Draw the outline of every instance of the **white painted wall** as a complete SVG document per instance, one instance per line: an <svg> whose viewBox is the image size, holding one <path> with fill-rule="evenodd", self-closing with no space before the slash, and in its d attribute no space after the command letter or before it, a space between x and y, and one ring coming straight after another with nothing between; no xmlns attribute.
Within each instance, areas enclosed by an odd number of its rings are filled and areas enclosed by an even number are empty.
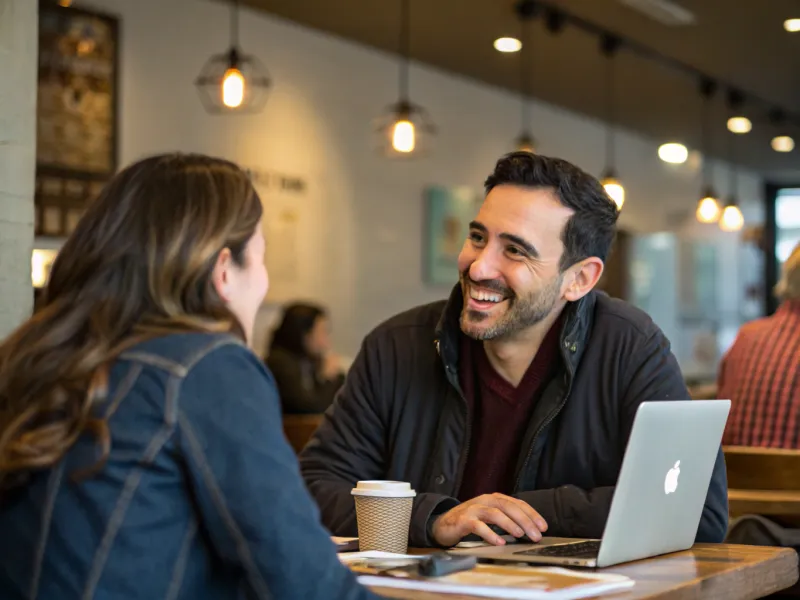
<svg viewBox="0 0 800 600"><path fill-rule="evenodd" d="M429 110L440 131L433 157L413 162L391 162L376 154L371 120L396 98L396 58L256 11L243 11L241 45L264 62L275 82L264 113L256 116L209 116L203 111L192 83L207 57L227 48L227 5L201 0L76 0L78 6L89 6L121 16L122 44L121 163L125 164L150 153L173 150L196 151L221 155L248 166L303 176L309 180L308 194L300 200L305 216L297 292L328 304L333 314L335 343L342 352L354 354L363 335L379 321L402 309L444 297L449 289L427 287L422 280L423 189L429 184L480 186L498 157L509 149L518 131L518 98L510 93L417 64L412 70L412 98ZM668 167L656 157L657 142L622 132L618 139L618 169L627 190L627 202L619 224L636 231L657 231L674 226L674 212L693 211L700 184L696 169ZM532 110L541 153L565 157L597 175L602 171L604 131L602 123L538 102ZM745 204L760 204L761 184L752 174L742 174L739 188ZM719 168L718 189L724 191L727 178ZM731 296L738 294L728 281Z"/></svg>
<svg viewBox="0 0 800 600"><path fill-rule="evenodd" d="M33 241L35 149L36 64L37 54L36 34L38 9L37 4L28 0L0 0L0 341L29 316L33 303L30 275L31 246Z"/></svg>

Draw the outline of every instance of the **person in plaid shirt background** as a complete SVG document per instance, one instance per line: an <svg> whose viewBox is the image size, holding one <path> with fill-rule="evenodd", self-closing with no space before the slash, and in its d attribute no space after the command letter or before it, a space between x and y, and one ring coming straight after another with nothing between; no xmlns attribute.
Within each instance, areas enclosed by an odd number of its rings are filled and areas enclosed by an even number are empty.
<svg viewBox="0 0 800 600"><path fill-rule="evenodd" d="M745 324L740 330L732 346L723 358L719 371L717 398L732 400L731 410L723 440L723 445L750 446L790 449L800 448L800 243L783 265L781 279L775 290L782 303L773 315Z"/></svg>

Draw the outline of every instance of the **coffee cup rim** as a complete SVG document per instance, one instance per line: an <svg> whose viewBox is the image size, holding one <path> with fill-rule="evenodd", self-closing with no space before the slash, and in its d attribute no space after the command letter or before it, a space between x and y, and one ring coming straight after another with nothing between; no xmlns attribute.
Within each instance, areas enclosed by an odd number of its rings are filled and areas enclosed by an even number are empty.
<svg viewBox="0 0 800 600"><path fill-rule="evenodd" d="M411 487L409 483L405 482L385 480L367 480L358 482L351 492L352 496L373 497L400 498L412 498L416 496L416 492Z"/></svg>

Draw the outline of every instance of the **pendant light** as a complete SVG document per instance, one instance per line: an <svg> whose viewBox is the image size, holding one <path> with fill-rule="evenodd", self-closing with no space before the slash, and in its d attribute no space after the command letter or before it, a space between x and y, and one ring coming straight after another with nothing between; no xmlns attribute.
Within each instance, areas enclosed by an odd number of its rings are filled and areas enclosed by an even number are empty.
<svg viewBox="0 0 800 600"><path fill-rule="evenodd" d="M536 153L536 141L531 132L530 117L530 85L532 65L531 57L533 52L530 33L530 22L536 13L536 3L529 0L524 0L517 5L517 10L521 28L520 40L522 44L521 51L519 56L520 72L521 116L521 132L515 142L516 150Z"/></svg>
<svg viewBox="0 0 800 600"><path fill-rule="evenodd" d="M723 210L719 223L720 229L727 232L735 232L741 230L744 224L744 219L738 204L737 192L738 182L738 174L734 159L734 139L737 134L733 133L729 133L728 151L730 184L730 196Z"/></svg>
<svg viewBox="0 0 800 600"><path fill-rule="evenodd" d="M776 135L771 139L771 146L774 151L785 153L790 152L794 149L795 143L793 138L786 133L786 117L783 111L779 109L772 109L769 114L770 123L774 126Z"/></svg>
<svg viewBox="0 0 800 600"><path fill-rule="evenodd" d="M264 107L271 82L268 73L260 61L253 56L244 54L239 47L239 0L231 0L230 21L230 47L226 52L212 56L205 64L195 82L202 103L207 111L212 114L234 113L243 114L250 114L260 111Z"/></svg>
<svg viewBox="0 0 800 600"><path fill-rule="evenodd" d="M744 97L742 93L736 90L731 89L728 94L728 103L731 110L731 115L728 120L727 125L729 131L738 135L743 135L749 133L752 129L752 121L744 115L742 108L744 104Z"/></svg>
<svg viewBox="0 0 800 600"><path fill-rule="evenodd" d="M696 217L699 222L708 224L717 222L720 218L722 210L711 182L712 178L712 164L710 155L711 139L710 102L716 91L716 85L712 80L704 79L701 84L702 107L701 116L702 146L701 150L703 159L703 186L701 196L696 211Z"/></svg>
<svg viewBox="0 0 800 600"><path fill-rule="evenodd" d="M427 153L436 129L426 111L421 107L412 103L409 98L410 36L410 0L400 0L401 22L399 41L399 51L401 58L399 73L399 100L388 108L388 114L379 120L377 130L380 136L382 149L386 155L392 157L409 157Z"/></svg>
<svg viewBox="0 0 800 600"><path fill-rule="evenodd" d="M608 34L601 36L601 51L606 60L607 68L606 84L607 88L606 93L607 124L606 141L606 167L601 177L600 183L604 186L606 192L620 211L625 201L625 190L618 178L615 167L615 142L614 138L615 128L614 98L615 84L614 58L620 46L620 39Z"/></svg>

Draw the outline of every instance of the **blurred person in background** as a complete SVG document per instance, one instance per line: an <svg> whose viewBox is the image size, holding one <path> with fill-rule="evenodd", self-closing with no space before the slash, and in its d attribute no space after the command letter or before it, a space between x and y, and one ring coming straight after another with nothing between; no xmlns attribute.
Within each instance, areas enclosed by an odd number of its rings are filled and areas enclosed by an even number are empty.
<svg viewBox="0 0 800 600"><path fill-rule="evenodd" d="M267 359L267 365L274 376L279 390L284 413L290 414L307 413L322 413L330 406L336 393L344 382L344 373L338 356L331 352L329 319L324 309L314 304L294 303L286 306L281 322L273 334Z"/></svg>
<svg viewBox="0 0 800 600"><path fill-rule="evenodd" d="M41 309L0 345L0 581L0 597L6 600L58 599L197 600L254 598L361 599L373 597L338 560L336 551L301 480L294 453L284 440L277 388L263 362L248 348L256 313L268 289L260 201L246 175L230 162L196 155L162 155L143 160L117 174L92 205L58 255Z"/></svg>
<svg viewBox="0 0 800 600"><path fill-rule="evenodd" d="M798 244L782 267L782 276L774 291L782 301L774 315L745 324L740 330L733 344L722 360L718 376L718 398L731 400L731 410L723 440L725 445L794 449L800 448L800 244Z"/></svg>
<svg viewBox="0 0 800 600"><path fill-rule="evenodd" d="M717 398L731 399L731 410L723 440L725 445L789 449L800 449L800 244L798 244L782 267L781 278L775 289L776 296L782 301L774 315L747 323L740 330L735 341L722 360L719 373ZM800 552L800 530L794 522L785 522L780 518L753 514L742 516L732 521L726 542L734 544L792 547Z"/></svg>

